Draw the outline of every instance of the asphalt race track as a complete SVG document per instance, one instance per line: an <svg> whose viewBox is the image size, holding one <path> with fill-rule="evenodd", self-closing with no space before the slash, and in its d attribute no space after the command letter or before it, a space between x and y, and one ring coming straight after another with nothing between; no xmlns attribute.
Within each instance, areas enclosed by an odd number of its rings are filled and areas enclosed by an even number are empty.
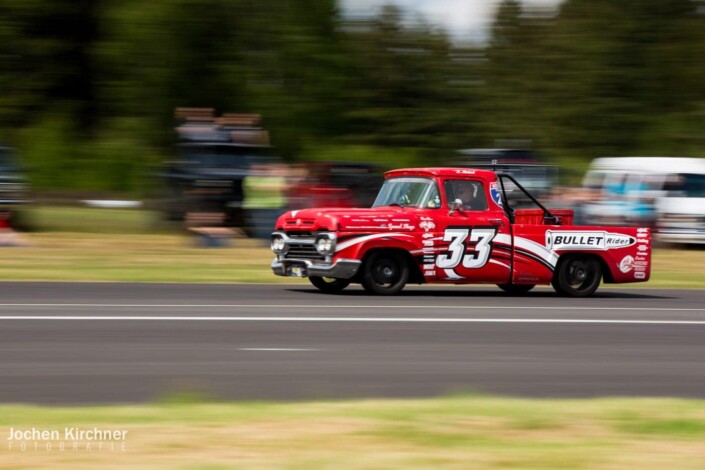
<svg viewBox="0 0 705 470"><path fill-rule="evenodd" d="M629 287L602 288L590 299L560 299L549 288L539 288L523 297L509 297L495 287L410 287L400 296L389 298L369 296L356 286L339 296L322 294L307 284L289 285L111 284L107 283L0 283L0 402L59 403L108 403L148 401L176 392L197 391L221 399L304 399L361 397L411 397L463 393L483 393L544 397L622 396L678 396L705 397L705 291L636 289Z"/></svg>

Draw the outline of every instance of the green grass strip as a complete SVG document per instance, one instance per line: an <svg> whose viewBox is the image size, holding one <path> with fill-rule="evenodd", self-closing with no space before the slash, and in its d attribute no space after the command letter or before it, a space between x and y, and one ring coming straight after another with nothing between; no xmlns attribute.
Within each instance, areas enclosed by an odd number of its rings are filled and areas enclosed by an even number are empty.
<svg viewBox="0 0 705 470"><path fill-rule="evenodd" d="M705 458L705 402L700 400L648 399L531 400L474 396L458 396L434 399L333 401L293 403L228 403L170 400L152 404L129 406L75 407L0 406L0 428L5 430L0 457L0 468L82 468L138 466L146 468L349 469L447 468L454 469L626 469L701 469ZM76 450L59 451L57 442L49 452L46 448L21 450L17 441L11 447L6 438L11 427L17 429L58 430L62 435L66 427L126 430L125 448L86 451L82 442Z"/></svg>

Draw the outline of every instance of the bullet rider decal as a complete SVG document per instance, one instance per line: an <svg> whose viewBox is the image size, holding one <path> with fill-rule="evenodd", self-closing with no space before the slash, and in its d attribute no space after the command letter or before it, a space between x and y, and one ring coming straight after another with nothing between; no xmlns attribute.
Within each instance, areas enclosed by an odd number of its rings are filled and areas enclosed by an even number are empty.
<svg viewBox="0 0 705 470"><path fill-rule="evenodd" d="M599 231L549 231L546 232L546 247L553 250L577 249L580 250L605 250L613 248L622 248L631 246L636 243L636 239L630 236Z"/></svg>

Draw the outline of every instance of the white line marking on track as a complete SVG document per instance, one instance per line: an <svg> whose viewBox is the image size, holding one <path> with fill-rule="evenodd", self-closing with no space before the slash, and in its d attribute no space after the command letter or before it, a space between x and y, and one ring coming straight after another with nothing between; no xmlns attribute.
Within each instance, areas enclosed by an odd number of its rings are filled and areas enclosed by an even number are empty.
<svg viewBox="0 0 705 470"><path fill-rule="evenodd" d="M401 323L511 323L556 324L604 324L627 325L694 325L705 326L705 321L677 320L653 320L589 319L540 319L484 318L412 318L376 317L369 318L361 317L231 317L155 316L68 316L64 315L50 316L13 316L0 316L0 320L36 320L63 321L149 321L222 322L232 321L251 322L318 322Z"/></svg>
<svg viewBox="0 0 705 470"><path fill-rule="evenodd" d="M471 305L383 305L323 305L317 304L311 305L271 304L87 304L83 303L63 304L41 303L0 303L0 308L32 307L85 308L123 308L127 309L150 308L166 309L177 308L202 308L207 309L250 308L254 309L271 308L280 308L289 310L296 309L414 309L437 310L546 310L601 311L628 311L683 312L705 312L705 308L671 308L649 307L601 307L579 306L525 306Z"/></svg>
<svg viewBox="0 0 705 470"><path fill-rule="evenodd" d="M239 351L253 351L276 352L299 352L316 351L320 351L320 349L298 348L238 348Z"/></svg>

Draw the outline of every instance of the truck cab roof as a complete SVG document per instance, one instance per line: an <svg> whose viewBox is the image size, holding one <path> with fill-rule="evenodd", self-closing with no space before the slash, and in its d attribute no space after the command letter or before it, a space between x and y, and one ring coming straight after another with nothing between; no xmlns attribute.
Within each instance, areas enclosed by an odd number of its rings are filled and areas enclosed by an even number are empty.
<svg viewBox="0 0 705 470"><path fill-rule="evenodd" d="M407 176L443 177L463 178L474 179L481 179L487 181L495 181L497 178L495 171L484 170L469 168L437 167L428 167L424 168L407 168L392 170L385 173L385 179L396 177Z"/></svg>

